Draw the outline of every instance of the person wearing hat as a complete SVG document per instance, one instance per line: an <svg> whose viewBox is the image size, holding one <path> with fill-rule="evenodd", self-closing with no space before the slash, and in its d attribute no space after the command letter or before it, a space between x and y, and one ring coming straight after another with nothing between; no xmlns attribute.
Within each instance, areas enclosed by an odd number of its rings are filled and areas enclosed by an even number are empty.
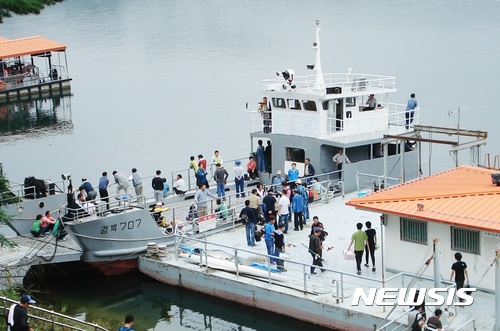
<svg viewBox="0 0 500 331"><path fill-rule="evenodd" d="M276 192L282 192L283 188L283 185L282 185L285 180L282 176L281 170L277 170L276 175L273 180L273 184Z"/></svg>
<svg viewBox="0 0 500 331"><path fill-rule="evenodd" d="M322 245L321 241L319 237L320 237L322 229L318 227L314 227L314 235L310 237L309 250L310 253L313 258L313 262L309 272L312 274L316 274L314 266L318 266L322 272L324 271L322 261Z"/></svg>
<svg viewBox="0 0 500 331"><path fill-rule="evenodd" d="M33 331L33 328L30 327L28 321L27 309L29 306L29 304L33 304L37 302L32 299L30 295L24 294L21 298L19 304L15 304L10 307L8 317L8 323L10 327L10 331Z"/></svg>
<svg viewBox="0 0 500 331"><path fill-rule="evenodd" d="M244 183L244 178L245 170L241 165L241 161L236 159L235 163L235 167L233 169L235 178L236 194L236 198L239 198L241 193L241 197L245 198Z"/></svg>

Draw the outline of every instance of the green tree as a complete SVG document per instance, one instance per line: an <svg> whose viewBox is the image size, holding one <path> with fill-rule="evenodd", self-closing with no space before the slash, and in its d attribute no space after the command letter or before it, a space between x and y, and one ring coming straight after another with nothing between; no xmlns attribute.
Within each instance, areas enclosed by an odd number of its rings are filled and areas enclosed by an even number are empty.
<svg viewBox="0 0 500 331"><path fill-rule="evenodd" d="M60 2L65 0L0 0L0 23L3 23L3 19L8 17L12 17L12 14L21 15L38 14L47 6L53 5Z"/></svg>
<svg viewBox="0 0 500 331"><path fill-rule="evenodd" d="M0 169L0 223L9 222L10 218L1 207L4 204L16 203L18 198L10 192L10 187L8 179L5 176ZM17 244L13 242L8 240L4 235L0 233L0 247L7 247L14 248Z"/></svg>

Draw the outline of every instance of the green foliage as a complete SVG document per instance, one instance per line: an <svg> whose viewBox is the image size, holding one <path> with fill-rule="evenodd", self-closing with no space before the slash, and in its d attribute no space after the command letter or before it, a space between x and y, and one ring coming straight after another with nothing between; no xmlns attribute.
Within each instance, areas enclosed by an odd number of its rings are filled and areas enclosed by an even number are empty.
<svg viewBox="0 0 500 331"><path fill-rule="evenodd" d="M13 194L11 194L10 189L10 185L8 180L2 172L0 175L0 206L3 204L7 204L14 203L18 202L18 198ZM8 240L3 234L0 234L0 247L7 247L12 248L18 245L17 244ZM0 224L10 220L10 216L8 215L0 207Z"/></svg>
<svg viewBox="0 0 500 331"><path fill-rule="evenodd" d="M21 15L38 14L47 6L53 5L64 0L0 0L0 23L3 23L3 18L10 17L14 14Z"/></svg>

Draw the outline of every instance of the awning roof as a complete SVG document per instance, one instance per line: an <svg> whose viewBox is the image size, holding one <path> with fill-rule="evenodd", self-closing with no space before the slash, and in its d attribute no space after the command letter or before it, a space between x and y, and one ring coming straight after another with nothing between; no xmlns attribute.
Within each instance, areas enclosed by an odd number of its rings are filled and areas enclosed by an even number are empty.
<svg viewBox="0 0 500 331"><path fill-rule="evenodd" d="M57 42L38 36L9 40L4 40L0 39L0 59L5 59L15 57L48 52L55 51L66 51L66 46Z"/></svg>
<svg viewBox="0 0 500 331"><path fill-rule="evenodd" d="M500 172L481 168L466 166L462 166L445 172L420 179L370 194L364 197L351 199L347 204L356 208L400 216L437 222L494 232L500 232L500 187L492 184L491 174Z"/></svg>

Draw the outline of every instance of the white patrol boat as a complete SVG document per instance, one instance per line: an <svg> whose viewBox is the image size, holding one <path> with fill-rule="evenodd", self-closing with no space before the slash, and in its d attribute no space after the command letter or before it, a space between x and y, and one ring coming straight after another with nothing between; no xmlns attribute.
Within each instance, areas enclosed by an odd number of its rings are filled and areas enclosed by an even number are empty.
<svg viewBox="0 0 500 331"><path fill-rule="evenodd" d="M350 68L343 73L335 73L323 74L320 54L319 21L316 21L316 41L312 44L316 55L315 65L307 65L307 69L314 71L314 75L298 76L290 69L277 73L277 77L264 80L262 95L265 101L259 103L258 109L253 110L253 131L251 135L252 152L256 150L258 141L262 139L264 147L270 139L272 146L272 164L270 173L275 175L277 170L281 170L285 176L292 163L296 163L300 178L304 175L305 158L309 158L317 174L329 173L328 178L319 178L320 182L326 179L341 180L342 188L348 192L356 190L356 173L367 173L388 177L395 177L402 182L418 177L416 144L408 145L409 141L398 139L384 139L385 135L395 136L410 132L419 121L420 107L413 109L413 120L407 124L406 104L391 102L390 96L397 91L395 77L381 75L354 73ZM341 173L330 173L339 171L337 165L332 159L342 148L347 160L343 165ZM261 175L263 181L271 182L272 176Z"/></svg>

